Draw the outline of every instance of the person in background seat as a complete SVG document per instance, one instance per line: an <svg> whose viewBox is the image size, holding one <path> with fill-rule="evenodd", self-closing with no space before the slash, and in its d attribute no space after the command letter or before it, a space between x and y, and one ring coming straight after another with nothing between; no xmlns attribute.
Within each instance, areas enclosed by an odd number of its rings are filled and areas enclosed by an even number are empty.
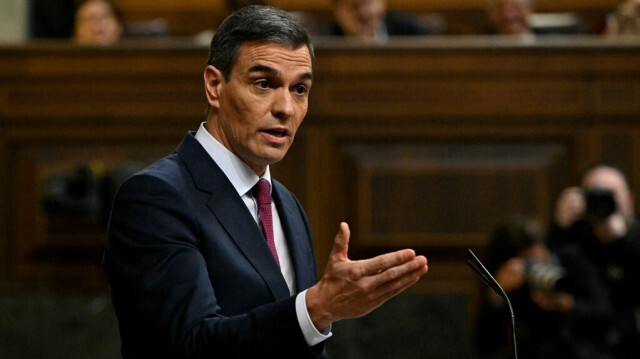
<svg viewBox="0 0 640 359"><path fill-rule="evenodd" d="M533 33L528 21L534 10L534 0L486 0L486 15L490 33L501 35L532 35Z"/></svg>
<svg viewBox="0 0 640 359"><path fill-rule="evenodd" d="M86 0L79 5L76 11L75 16L74 31L72 39L74 43L79 45L108 46L113 45L121 39L123 32L123 26L118 12L114 4L108 0Z"/></svg>
<svg viewBox="0 0 640 359"><path fill-rule="evenodd" d="M429 29L422 23L418 17L409 13L387 12L387 0L332 0L333 21L319 34L325 36L340 36L357 38L372 43L385 43L390 36L406 36L425 35L430 33Z"/></svg>

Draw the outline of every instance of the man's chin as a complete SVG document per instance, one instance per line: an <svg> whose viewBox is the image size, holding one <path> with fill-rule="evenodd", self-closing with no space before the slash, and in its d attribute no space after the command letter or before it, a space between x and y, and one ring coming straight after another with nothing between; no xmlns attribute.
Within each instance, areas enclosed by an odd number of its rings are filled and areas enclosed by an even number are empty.
<svg viewBox="0 0 640 359"><path fill-rule="evenodd" d="M286 155L286 151L275 150L271 150L267 151L257 158L253 158L256 160L253 162L259 166L264 167L275 164L281 161Z"/></svg>

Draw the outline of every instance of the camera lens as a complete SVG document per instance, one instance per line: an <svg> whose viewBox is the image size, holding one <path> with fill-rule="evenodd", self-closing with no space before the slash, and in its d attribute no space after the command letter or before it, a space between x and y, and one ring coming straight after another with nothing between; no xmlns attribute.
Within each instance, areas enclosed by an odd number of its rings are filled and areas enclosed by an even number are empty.
<svg viewBox="0 0 640 359"><path fill-rule="evenodd" d="M547 264L534 260L528 260L525 267L525 271L528 283L534 290L541 290L549 292L554 291L559 289L559 284L565 276L565 270L560 266L553 264Z"/></svg>
<svg viewBox="0 0 640 359"><path fill-rule="evenodd" d="M611 191L598 187L593 187L585 190L586 211L588 218L599 220L604 220L616 211L616 206L613 194Z"/></svg>

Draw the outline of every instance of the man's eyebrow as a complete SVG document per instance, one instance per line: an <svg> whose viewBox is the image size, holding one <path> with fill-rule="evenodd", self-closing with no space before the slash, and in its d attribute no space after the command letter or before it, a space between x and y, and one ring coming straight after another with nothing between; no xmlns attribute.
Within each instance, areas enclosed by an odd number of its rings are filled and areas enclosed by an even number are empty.
<svg viewBox="0 0 640 359"><path fill-rule="evenodd" d="M256 72L260 72L269 74L277 76L279 75L279 71L271 67L266 65L262 65L258 64L251 67L248 71L249 73ZM310 72L305 72L299 76L300 80L313 80L313 74Z"/></svg>
<svg viewBox="0 0 640 359"><path fill-rule="evenodd" d="M254 72L261 72L268 73L276 75L278 74L278 71L275 69L269 66L265 65L255 65L248 69L248 71L249 73Z"/></svg>

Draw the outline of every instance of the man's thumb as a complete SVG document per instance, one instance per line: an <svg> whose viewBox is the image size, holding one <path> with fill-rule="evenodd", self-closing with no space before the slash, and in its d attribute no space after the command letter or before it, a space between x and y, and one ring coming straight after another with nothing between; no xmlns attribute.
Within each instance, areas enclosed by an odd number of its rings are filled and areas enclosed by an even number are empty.
<svg viewBox="0 0 640 359"><path fill-rule="evenodd" d="M345 222L341 222L340 225L339 230L335 238L334 243L331 254L331 257L335 260L345 261L348 260L348 247L350 235L349 225Z"/></svg>

